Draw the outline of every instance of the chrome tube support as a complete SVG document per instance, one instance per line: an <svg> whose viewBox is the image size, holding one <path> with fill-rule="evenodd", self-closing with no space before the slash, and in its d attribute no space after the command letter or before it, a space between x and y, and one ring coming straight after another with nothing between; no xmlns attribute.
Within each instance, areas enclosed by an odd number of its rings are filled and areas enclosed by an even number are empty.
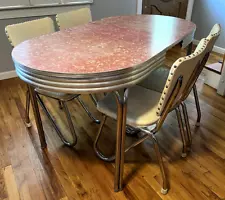
<svg viewBox="0 0 225 200"><path fill-rule="evenodd" d="M75 146L77 142L77 138L76 134L71 117L67 106L66 102L62 101L63 109L65 113L70 130L70 131L72 135L73 141L71 142L67 141L63 135L60 129L56 123L53 117L48 110L41 98L37 93L37 99L43 110L48 118L52 124L58 135L64 144L70 147L71 147Z"/></svg>
<svg viewBox="0 0 225 200"><path fill-rule="evenodd" d="M26 94L26 106L25 121L25 125L28 129L29 128L32 126L29 115L30 113L30 104L31 102L29 89L28 87Z"/></svg>

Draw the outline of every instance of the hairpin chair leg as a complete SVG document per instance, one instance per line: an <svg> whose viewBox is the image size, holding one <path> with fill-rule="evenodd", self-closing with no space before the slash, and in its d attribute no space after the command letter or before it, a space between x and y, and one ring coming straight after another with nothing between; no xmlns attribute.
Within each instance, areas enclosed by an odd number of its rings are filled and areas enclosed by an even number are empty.
<svg viewBox="0 0 225 200"><path fill-rule="evenodd" d="M183 157L183 158L187 156L187 145L185 135L184 127L182 118L180 108L178 107L174 110L176 110L176 113L178 121L180 131L183 144L183 148L181 156Z"/></svg>
<svg viewBox="0 0 225 200"><path fill-rule="evenodd" d="M53 117L50 113L46 107L44 103L38 94L37 95L37 99L45 113L49 119L56 131L58 135L64 144L70 147L71 147L75 146L77 142L77 138L73 124L66 102L62 101L61 100L63 107L67 120L70 129L71 135L72 133L73 141L71 142L67 141L63 135L61 131L55 121Z"/></svg>
<svg viewBox="0 0 225 200"><path fill-rule="evenodd" d="M162 186L161 193L163 194L167 194L168 190L168 182L166 176L164 167L162 158L159 147L157 139L155 135L153 133L152 135L152 139L154 144L154 148L157 158L159 164L162 177L163 181L163 188Z"/></svg>
<svg viewBox="0 0 225 200"><path fill-rule="evenodd" d="M183 101L182 104L181 103L183 112L185 123L185 124L187 132L188 144L187 143L188 147L188 150L190 150L192 143L192 137L190 125L189 120L187 109L186 105Z"/></svg>
<svg viewBox="0 0 225 200"><path fill-rule="evenodd" d="M195 101L196 106L197 110L197 119L196 126L200 126L201 116L201 112L199 100L198 95L196 84L194 84L193 89Z"/></svg>
<svg viewBox="0 0 225 200"><path fill-rule="evenodd" d="M43 128L40 114L38 105L36 95L35 89L31 86L29 85L28 87L29 89L31 101L33 109L34 116L37 128L40 141L42 149L44 149L48 146L47 145L44 132Z"/></svg>
<svg viewBox="0 0 225 200"><path fill-rule="evenodd" d="M30 95L29 88L26 93L26 109L25 120L25 124L27 128L30 128L32 126L29 115L30 109Z"/></svg>
<svg viewBox="0 0 225 200"><path fill-rule="evenodd" d="M100 121L94 117L88 109L87 107L81 99L80 97L77 97L77 99L81 105L88 115L95 123L100 124Z"/></svg>

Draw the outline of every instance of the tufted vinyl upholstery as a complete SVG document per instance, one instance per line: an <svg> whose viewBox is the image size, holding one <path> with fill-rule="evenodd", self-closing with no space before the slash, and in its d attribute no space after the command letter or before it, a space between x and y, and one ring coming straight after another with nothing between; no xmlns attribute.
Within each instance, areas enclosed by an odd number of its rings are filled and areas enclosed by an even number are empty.
<svg viewBox="0 0 225 200"><path fill-rule="evenodd" d="M23 23L15 24L6 26L5 31L12 46L14 47L26 40L30 39L43 35L55 32L55 29L54 24L51 18L47 17L45 18L39 19L25 22Z"/></svg>
<svg viewBox="0 0 225 200"><path fill-rule="evenodd" d="M75 27L75 26L84 24L88 23L92 21L92 18L90 8L83 8L75 10L69 12L61 13L57 15L56 16L56 20L58 25L61 31L62 30L68 28Z"/></svg>
<svg viewBox="0 0 225 200"><path fill-rule="evenodd" d="M142 86L134 86L134 87L130 89L129 94L128 102L127 117L127 124L136 127L134 126L143 127L147 125L151 125L157 122L159 118L156 113L157 109L157 106L160 99L161 93L141 87ZM117 107L115 98L114 94L110 93L104 99L99 101L97 105L98 112L99 111L114 119L117 119Z"/></svg>
<svg viewBox="0 0 225 200"><path fill-rule="evenodd" d="M208 43L206 39L202 39L198 46L199 50L188 56L187 56L180 58L176 61L175 62L170 70L169 75L167 80L158 105L158 110L156 114L161 115L167 103L171 96L173 90L176 84L179 77L183 77L182 82L182 86L178 94L174 103L175 105L177 101L183 98L183 94L186 87L189 82L191 76L194 72L194 71L198 66L207 52L207 45Z"/></svg>

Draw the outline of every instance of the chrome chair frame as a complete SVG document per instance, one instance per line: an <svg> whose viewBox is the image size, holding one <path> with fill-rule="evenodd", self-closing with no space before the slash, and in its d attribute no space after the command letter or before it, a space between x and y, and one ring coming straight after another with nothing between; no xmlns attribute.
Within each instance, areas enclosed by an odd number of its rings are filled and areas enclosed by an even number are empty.
<svg viewBox="0 0 225 200"><path fill-rule="evenodd" d="M108 156L108 157L103 154L98 147L98 144L103 127L107 118L104 114L100 125L99 130L93 145L95 153L98 157L104 161L110 162L115 160L116 164L115 183L115 191L118 191L122 189L123 166L124 164L124 153L125 153L147 139L151 138L154 144L154 148L160 168L161 173L163 181L163 186L161 189L161 194L166 194L168 191L168 182L166 176L160 151L157 139L155 135L161 127L167 115L173 108L173 103L182 85L182 77L179 77L171 95L171 97L167 105L164 110L162 115L156 124L156 126L153 130L149 130L148 127L137 127L142 131L140 132L146 133L137 140L125 149L125 130L126 124L124 124L122 126L124 130L121 130L121 122L126 123L126 118L122 120L122 118L126 117L125 113L127 109L128 89L125 89L124 94L122 98L118 92L114 92L115 97L116 97L118 113L117 116L117 128L116 151L116 155Z"/></svg>
<svg viewBox="0 0 225 200"><path fill-rule="evenodd" d="M194 61L195 65L191 73L188 78L185 82L184 88L182 88L183 80L183 76L181 73L177 78L175 83L173 87L172 85L170 96L166 97L166 100L163 96L161 99L166 101L166 104L164 101L164 107L162 107L161 114L158 112L156 112L159 117L157 121L152 123L145 127L135 125L142 130L141 131L145 133L139 140L135 142L125 149L125 137L126 117L127 107L128 89L125 89L122 97L118 92L114 92L117 101L117 118L116 116L117 124L116 154L117 155L106 156L102 153L98 147L98 143L100 136L102 132L103 126L106 120L106 114L103 115L103 120L101 123L96 139L94 143L94 149L97 156L101 159L105 161L113 161L115 158L115 191L122 190L123 164L124 166L124 154L129 150L142 142L150 137L153 139L155 150L159 163L163 181L163 186L161 190L161 194L166 194L168 190L168 183L166 177L158 144L155 135L159 130L164 122L169 112L175 110L177 115L179 126L181 131L181 136L183 143L182 156L186 157L188 149L190 146L192 141L191 136L189 121L187 111L184 101L189 95L191 91L209 56L209 52L207 52L207 40L203 39L201 42L201 50L200 50L189 57L195 56L194 57L201 53L202 57L198 61ZM183 112L187 134L185 134L184 125L183 120L181 114L181 106ZM170 86L165 85L163 93L166 94L166 89ZM179 60L179 62L185 61L188 57L183 57L185 58ZM156 125L156 127L150 130L150 125ZM171 80L168 76L167 83L171 82ZM175 73L171 72L170 76L173 76ZM174 63L173 68L178 68ZM159 112L160 110L159 106L158 108Z"/></svg>

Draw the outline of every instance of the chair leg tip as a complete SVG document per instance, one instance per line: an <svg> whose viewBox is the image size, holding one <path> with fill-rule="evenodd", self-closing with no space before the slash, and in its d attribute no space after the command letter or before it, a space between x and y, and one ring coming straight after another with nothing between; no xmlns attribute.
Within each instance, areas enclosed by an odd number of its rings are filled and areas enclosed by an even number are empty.
<svg viewBox="0 0 225 200"><path fill-rule="evenodd" d="M200 122L196 122L195 126L198 127L200 127Z"/></svg>
<svg viewBox="0 0 225 200"><path fill-rule="evenodd" d="M168 193L168 189L161 188L161 192L164 196L165 195Z"/></svg>
<svg viewBox="0 0 225 200"><path fill-rule="evenodd" d="M95 120L94 121L96 124L100 124L102 122L99 120Z"/></svg>
<svg viewBox="0 0 225 200"><path fill-rule="evenodd" d="M31 122L27 123L28 122L25 122L25 126L28 128L30 128L32 126Z"/></svg>
<svg viewBox="0 0 225 200"><path fill-rule="evenodd" d="M181 156L182 158L186 158L187 157L187 153L182 153Z"/></svg>

